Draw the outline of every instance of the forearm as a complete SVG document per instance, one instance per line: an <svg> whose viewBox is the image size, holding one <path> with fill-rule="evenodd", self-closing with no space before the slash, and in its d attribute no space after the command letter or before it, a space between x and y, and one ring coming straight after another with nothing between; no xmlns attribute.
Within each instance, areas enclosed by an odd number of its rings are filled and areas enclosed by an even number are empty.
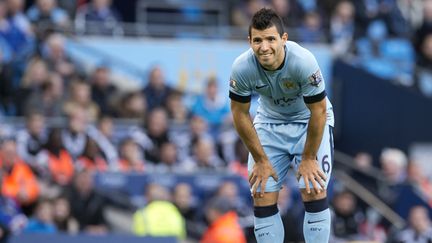
<svg viewBox="0 0 432 243"><path fill-rule="evenodd" d="M248 113L241 113L237 114L233 113L233 122L236 129L240 137L250 152L256 163L259 163L267 160L267 157L260 143L258 136L254 127L251 119Z"/></svg>
<svg viewBox="0 0 432 243"><path fill-rule="evenodd" d="M308 124L307 135L307 136L303 153L302 158L305 159L311 159L315 160L317 156L317 152L319 148L323 135L324 128L326 123L326 111L324 110L325 111L311 113L311 116Z"/></svg>

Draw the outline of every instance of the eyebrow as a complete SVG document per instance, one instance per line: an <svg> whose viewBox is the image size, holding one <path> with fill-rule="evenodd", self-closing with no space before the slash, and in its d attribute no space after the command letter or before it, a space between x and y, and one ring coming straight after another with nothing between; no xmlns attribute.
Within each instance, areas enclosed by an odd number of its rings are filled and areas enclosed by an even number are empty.
<svg viewBox="0 0 432 243"><path fill-rule="evenodd" d="M265 40L266 39L276 39L276 36L271 35L269 36L264 37ZM262 37L255 37L251 40L256 41L264 39Z"/></svg>

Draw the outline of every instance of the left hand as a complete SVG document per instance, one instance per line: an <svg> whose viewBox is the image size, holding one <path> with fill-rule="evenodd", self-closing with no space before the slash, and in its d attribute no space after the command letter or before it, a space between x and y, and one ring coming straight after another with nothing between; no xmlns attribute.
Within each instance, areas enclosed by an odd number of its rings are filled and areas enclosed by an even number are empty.
<svg viewBox="0 0 432 243"><path fill-rule="evenodd" d="M310 192L310 182L311 182L314 189L317 194L321 192L321 188L324 189L325 187L326 176L323 171L319 168L318 163L318 161L314 159L302 159L298 169L297 178L298 180L302 175L305 184L307 193L309 194ZM321 187L320 189L318 185L318 183Z"/></svg>

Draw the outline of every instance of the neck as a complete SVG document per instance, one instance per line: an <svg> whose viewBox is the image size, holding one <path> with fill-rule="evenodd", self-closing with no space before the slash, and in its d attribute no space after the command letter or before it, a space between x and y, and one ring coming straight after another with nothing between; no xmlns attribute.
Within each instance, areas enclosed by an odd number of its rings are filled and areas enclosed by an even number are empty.
<svg viewBox="0 0 432 243"><path fill-rule="evenodd" d="M277 67L267 68L263 66L262 65L263 69L264 69L268 71L274 71L282 69L284 65L285 61L285 55L286 57L285 52L285 46L282 52L281 53L281 57L280 55L279 60L282 60L278 63Z"/></svg>

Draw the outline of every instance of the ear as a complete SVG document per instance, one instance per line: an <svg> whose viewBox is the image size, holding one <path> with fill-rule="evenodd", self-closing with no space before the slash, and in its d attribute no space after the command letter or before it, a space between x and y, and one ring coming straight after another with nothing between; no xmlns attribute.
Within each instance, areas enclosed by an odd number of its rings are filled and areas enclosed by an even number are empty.
<svg viewBox="0 0 432 243"><path fill-rule="evenodd" d="M284 32L282 36L282 39L285 41L289 40L288 39L288 33L286 32Z"/></svg>
<svg viewBox="0 0 432 243"><path fill-rule="evenodd" d="M252 41L250 36L248 36L248 43L251 48L252 46Z"/></svg>

